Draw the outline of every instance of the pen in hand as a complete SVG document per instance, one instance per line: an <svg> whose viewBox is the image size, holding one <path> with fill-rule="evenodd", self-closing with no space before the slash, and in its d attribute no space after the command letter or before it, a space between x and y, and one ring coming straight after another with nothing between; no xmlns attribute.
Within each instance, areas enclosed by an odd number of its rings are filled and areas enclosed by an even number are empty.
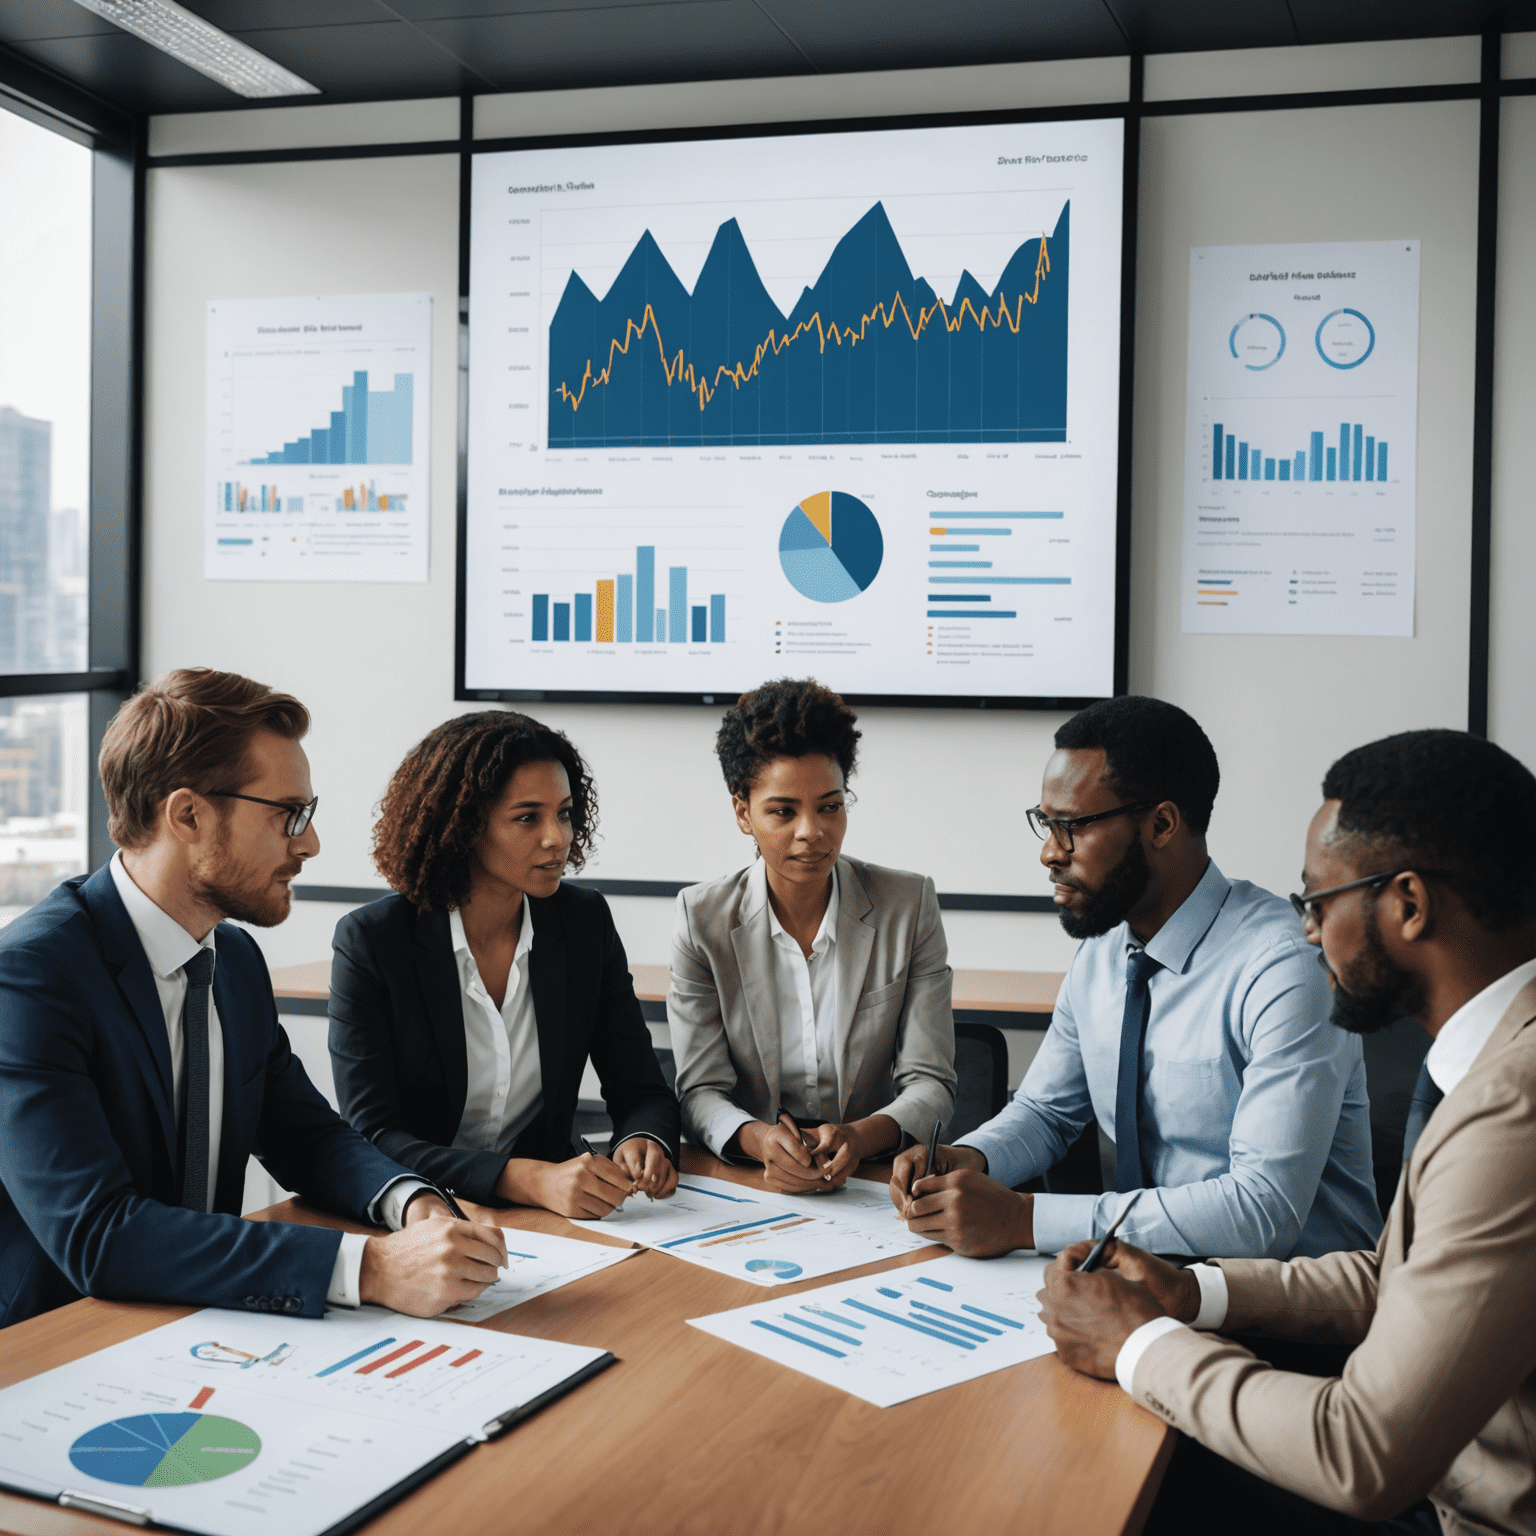
<svg viewBox="0 0 1536 1536"><path fill-rule="evenodd" d="M1099 1267L1106 1247L1136 1203L1143 1191L1139 1189L1134 1191L1104 1235L1094 1246L1077 1269L1078 1273L1092 1272Z"/></svg>
<svg viewBox="0 0 1536 1536"><path fill-rule="evenodd" d="M595 1158L603 1156L585 1136L578 1136L581 1146L588 1155ZM647 1199L654 1199L648 1193L647 1194Z"/></svg>
<svg viewBox="0 0 1536 1536"><path fill-rule="evenodd" d="M925 1166L925 1176L938 1174L936 1155L942 1129L942 1122L936 1120L931 1130ZM909 1176L906 1194L910 1205L913 1195L913 1187L916 1181L909 1169Z"/></svg>
<svg viewBox="0 0 1536 1536"><path fill-rule="evenodd" d="M788 1128L792 1130L803 1148L810 1151L814 1143L806 1143L804 1130L797 1118L780 1105L777 1111L777 1119L780 1124L787 1122ZM824 1158L819 1164L813 1152L812 1162L813 1169L820 1167L823 1181L830 1181L830 1175L825 1171L831 1164Z"/></svg>

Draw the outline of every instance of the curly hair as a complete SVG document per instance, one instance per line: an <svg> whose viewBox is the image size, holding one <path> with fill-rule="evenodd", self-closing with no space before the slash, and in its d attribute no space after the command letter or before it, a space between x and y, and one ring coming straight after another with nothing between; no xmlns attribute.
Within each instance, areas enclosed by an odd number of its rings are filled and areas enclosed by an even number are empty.
<svg viewBox="0 0 1536 1536"><path fill-rule="evenodd" d="M524 715L505 711L484 711L459 716L435 728L409 752L393 775L381 803L373 838L373 863L391 887L423 910L453 910L469 898L473 872L472 851L487 826L489 815L517 770L530 763L555 762L564 767L570 783L573 838L569 866L579 871L592 848L597 824L596 787L583 758L564 734Z"/></svg>
<svg viewBox="0 0 1536 1536"><path fill-rule="evenodd" d="M775 758L825 755L837 761L846 783L855 770L859 731L853 727L857 717L840 696L813 679L780 678L743 694L725 715L716 737L716 752L731 795L746 800L758 773Z"/></svg>
<svg viewBox="0 0 1536 1536"><path fill-rule="evenodd" d="M1106 756L1106 778L1109 788L1133 801L1174 802L1195 834L1206 834L1220 781L1218 761L1207 735L1193 718L1177 706L1155 698L1132 695L1101 700L1072 716L1054 735L1057 749L1104 749Z"/></svg>
<svg viewBox="0 0 1536 1536"><path fill-rule="evenodd" d="M1339 801L1338 828L1346 837L1363 843L1370 854L1385 861L1382 868L1419 863L1449 879L1470 915L1487 931L1500 932L1536 917L1536 778L1519 760L1493 743L1453 729L1425 729L1398 734L1352 750L1331 765L1321 785L1324 799Z"/></svg>

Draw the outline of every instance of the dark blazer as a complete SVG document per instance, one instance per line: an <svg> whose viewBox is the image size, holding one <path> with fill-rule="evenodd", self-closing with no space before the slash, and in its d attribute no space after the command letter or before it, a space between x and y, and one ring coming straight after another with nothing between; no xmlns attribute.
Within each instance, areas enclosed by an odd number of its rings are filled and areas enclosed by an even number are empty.
<svg viewBox="0 0 1536 1536"><path fill-rule="evenodd" d="M481 1204L504 1205L494 1191L508 1155L452 1147L467 1097L467 1055L460 985L447 912L419 910L403 896L393 895L351 912L338 923L333 943L329 1041L339 1102L350 1122L380 1149L422 1175ZM563 883L549 899L531 900L533 938L529 958L529 982L537 1025L543 1096L543 1111L520 1135L509 1156L559 1162L574 1155L572 1128L583 1071L589 1056L596 1067L616 1138L642 1132L662 1141L676 1167L680 1130L679 1108L658 1064L610 911L601 895Z"/></svg>
<svg viewBox="0 0 1536 1536"><path fill-rule="evenodd" d="M0 1326L88 1295L322 1316L341 1235L332 1229L239 1219L247 1161L254 1150L279 1183L323 1207L362 1221L381 1188L407 1173L352 1131L312 1086L279 1024L265 962L252 937L231 925L219 924L213 993L224 1038L223 1118L213 1214L179 1208L181 1171L168 1034L152 971L107 867L66 882L0 932Z"/></svg>

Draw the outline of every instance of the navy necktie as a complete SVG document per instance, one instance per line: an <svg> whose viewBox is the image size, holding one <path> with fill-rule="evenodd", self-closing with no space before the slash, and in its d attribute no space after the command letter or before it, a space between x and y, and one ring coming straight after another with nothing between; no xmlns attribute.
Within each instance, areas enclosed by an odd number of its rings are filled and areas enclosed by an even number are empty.
<svg viewBox="0 0 1536 1536"><path fill-rule="evenodd" d="M182 1013L185 1088L183 1173L181 1206L203 1212L208 1209L210 1067L209 1058L209 997L214 964L214 952L202 947L183 967L188 985Z"/></svg>
<svg viewBox="0 0 1536 1536"><path fill-rule="evenodd" d="M1139 1112L1142 1083L1142 1045L1150 1010L1149 977L1161 965L1142 949L1128 956L1125 1004L1121 1031L1115 1116L1116 1188L1119 1192L1142 1188L1145 1182L1141 1161L1139 1138Z"/></svg>
<svg viewBox="0 0 1536 1536"><path fill-rule="evenodd" d="M1421 1067L1411 1100L1405 1126L1403 1150L1403 1164L1406 1168L1425 1125L1445 1095L1431 1078L1426 1060Z"/></svg>

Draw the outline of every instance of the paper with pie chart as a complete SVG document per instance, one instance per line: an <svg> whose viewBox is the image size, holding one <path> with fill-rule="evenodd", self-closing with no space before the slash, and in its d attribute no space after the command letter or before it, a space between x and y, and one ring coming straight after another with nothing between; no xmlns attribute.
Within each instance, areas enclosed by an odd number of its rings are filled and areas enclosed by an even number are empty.
<svg viewBox="0 0 1536 1536"><path fill-rule="evenodd" d="M154 1524L215 1536L320 1536L456 1447L482 1440L488 1423L594 1371L610 1359L601 1351L363 1307L319 1319L207 1309L0 1390L0 1486L51 1499L102 1500L145 1514Z"/></svg>
<svg viewBox="0 0 1536 1536"><path fill-rule="evenodd" d="M850 1179L843 1189L823 1196L786 1196L704 1176L685 1175L671 1199L649 1202L633 1197L608 1218L573 1225L605 1231L679 1259L765 1287L826 1276L934 1245L912 1234L896 1218L885 1185Z"/></svg>

